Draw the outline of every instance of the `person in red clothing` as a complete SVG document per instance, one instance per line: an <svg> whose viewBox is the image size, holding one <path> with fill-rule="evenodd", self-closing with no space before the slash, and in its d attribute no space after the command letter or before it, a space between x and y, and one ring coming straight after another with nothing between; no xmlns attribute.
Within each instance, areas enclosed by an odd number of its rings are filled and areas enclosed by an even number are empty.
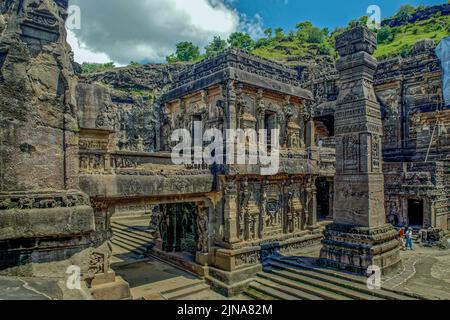
<svg viewBox="0 0 450 320"><path fill-rule="evenodd" d="M402 244L402 250L405 250L406 249L405 234L405 227L401 228L401 229L399 233L400 240Z"/></svg>

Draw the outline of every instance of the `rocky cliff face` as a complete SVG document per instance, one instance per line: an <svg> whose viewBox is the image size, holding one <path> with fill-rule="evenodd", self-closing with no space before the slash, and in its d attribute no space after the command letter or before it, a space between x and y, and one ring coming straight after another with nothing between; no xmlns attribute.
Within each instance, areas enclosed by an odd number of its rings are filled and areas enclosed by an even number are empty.
<svg viewBox="0 0 450 320"><path fill-rule="evenodd" d="M74 92L76 84L76 78L73 71L70 48L65 41L64 15L66 15L64 1L7 1L2 3L3 29L0 44L1 85L0 89L1 121L3 131L2 164L2 191L17 191L73 188L77 186L75 168L67 164L65 156L75 137L72 133L77 127L75 112Z"/></svg>
<svg viewBox="0 0 450 320"><path fill-rule="evenodd" d="M74 71L71 48L66 42L65 20L67 16L68 0L8 0L0 2L0 127L1 133L0 160L0 275L66 279L67 266L77 265L88 283L99 274L109 273L110 248L108 241L109 232L103 223L106 214L98 206L94 209L89 198L80 191L78 182L79 168L78 158L79 142L79 126L86 115L77 105L78 78ZM98 117L102 106L96 106L96 110L89 114Z"/></svg>
<svg viewBox="0 0 450 320"><path fill-rule="evenodd" d="M419 21L426 20L432 18L435 14L446 15L450 15L450 2L449 4L445 4L433 6L426 8L422 10L418 10L409 17L407 19L399 17L395 17L390 19L387 19L382 22L382 26L388 26L393 27L402 25L408 23L413 23Z"/></svg>
<svg viewBox="0 0 450 320"><path fill-rule="evenodd" d="M147 65L119 68L105 72L87 75L83 75L82 81L86 83L93 83L101 85L107 89L110 95L111 102L111 106L114 116L115 128L117 132L115 139L116 149L123 151L148 152L155 151L156 147L155 137L156 137L155 125L159 120L159 111L158 98L167 88L172 83L174 75L186 67L185 65L161 65L147 64Z"/></svg>

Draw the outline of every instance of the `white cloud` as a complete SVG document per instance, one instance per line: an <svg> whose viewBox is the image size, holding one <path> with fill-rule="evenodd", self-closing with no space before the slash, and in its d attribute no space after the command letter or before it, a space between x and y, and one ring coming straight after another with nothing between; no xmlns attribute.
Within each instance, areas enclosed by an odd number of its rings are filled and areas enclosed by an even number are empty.
<svg viewBox="0 0 450 320"><path fill-rule="evenodd" d="M243 31L247 32L252 38L257 39L263 37L264 37L264 27L263 29L264 24L263 19L259 14L255 14L253 18L254 19L249 19L245 14L241 14L241 22L240 29Z"/></svg>
<svg viewBox="0 0 450 320"><path fill-rule="evenodd" d="M88 49L85 44L81 43L76 37L72 31L68 30L67 33L67 41L71 46L74 53L74 57L75 61L82 63L83 62L89 62L106 63L111 61L107 54L103 53L96 53Z"/></svg>
<svg viewBox="0 0 450 320"><path fill-rule="evenodd" d="M131 61L145 61L160 62L164 61L166 56L175 51L175 44L181 41L191 41L203 48L216 35L226 38L234 31L243 30L254 36L260 35L262 21L259 16L251 20L247 19L234 9L226 4L225 0L71 0L69 4L81 6L81 29L69 33L68 40L75 52L75 58L77 62L98 62L113 61L119 64L127 64Z"/></svg>

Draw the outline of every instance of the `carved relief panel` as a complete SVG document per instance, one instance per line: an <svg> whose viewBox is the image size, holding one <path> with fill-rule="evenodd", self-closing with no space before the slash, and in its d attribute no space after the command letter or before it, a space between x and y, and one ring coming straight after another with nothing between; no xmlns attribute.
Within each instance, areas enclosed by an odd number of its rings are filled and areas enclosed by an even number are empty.
<svg viewBox="0 0 450 320"><path fill-rule="evenodd" d="M264 212L264 236L266 237L279 235L283 233L283 208L282 189L281 185L275 184L271 184L267 186L267 198L263 204L262 204Z"/></svg>
<svg viewBox="0 0 450 320"><path fill-rule="evenodd" d="M359 153L360 143L359 136L355 134L347 135L342 139L344 155L344 170L351 171L358 170L359 166Z"/></svg>

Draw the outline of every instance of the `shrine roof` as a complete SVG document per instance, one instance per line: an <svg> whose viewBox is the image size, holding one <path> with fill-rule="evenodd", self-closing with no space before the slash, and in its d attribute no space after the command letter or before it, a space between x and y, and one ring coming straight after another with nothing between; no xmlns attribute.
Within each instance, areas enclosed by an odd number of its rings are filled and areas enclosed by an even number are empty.
<svg viewBox="0 0 450 320"><path fill-rule="evenodd" d="M312 100L313 96L311 92L300 87L298 72L294 69L285 66L279 63L253 55L242 50L234 49L228 49L223 52L215 56L203 60L181 71L174 77L173 84L167 93L161 99L166 102L175 100L192 93L215 85L224 84L228 81L232 80L253 86L257 88L261 88L289 95L308 100Z"/></svg>

